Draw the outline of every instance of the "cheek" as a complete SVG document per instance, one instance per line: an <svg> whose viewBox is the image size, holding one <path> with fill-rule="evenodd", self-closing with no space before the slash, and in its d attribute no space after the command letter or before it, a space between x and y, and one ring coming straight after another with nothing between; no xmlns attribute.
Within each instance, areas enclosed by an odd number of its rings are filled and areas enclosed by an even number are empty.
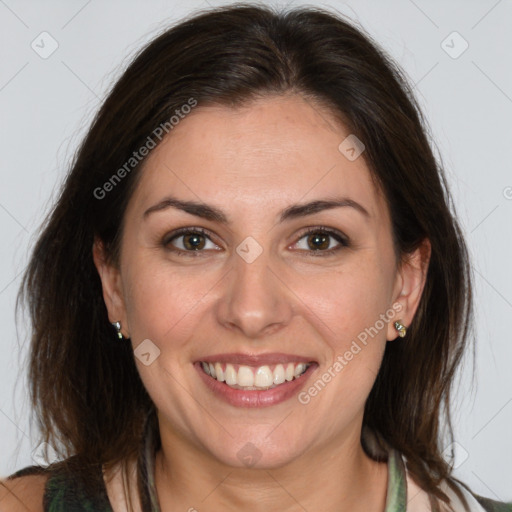
<svg viewBox="0 0 512 512"><path fill-rule="evenodd" d="M371 328L376 327L380 336L385 337L385 329L381 317L391 307L390 298L392 293L390 271L377 263L369 254L368 257L358 257L339 269L334 269L325 273L300 279L300 285L295 287L298 295L304 298L304 303L312 312L311 319L316 318L315 324L319 326L325 338L329 340L334 351L344 350L346 344Z"/></svg>
<svg viewBox="0 0 512 512"><path fill-rule="evenodd" d="M384 267L371 254L364 258L359 257L342 268L314 278L301 280L302 285L298 293L304 298L305 308L310 310L309 317L328 346L329 355L302 398L304 403L315 402L317 407L327 407L325 414L332 414L332 411L344 411L335 422L339 422L356 414L363 406L377 376L386 344L387 323L391 320L394 314L390 305L392 267Z"/></svg>
<svg viewBox="0 0 512 512"><path fill-rule="evenodd" d="M130 326L130 333L135 344L146 338L152 339L163 349L165 345L164 341L172 338L176 343L188 337L186 328L201 309L201 300L215 285L214 276L188 269L177 270L148 257L127 261L127 267L125 294L126 311Z"/></svg>

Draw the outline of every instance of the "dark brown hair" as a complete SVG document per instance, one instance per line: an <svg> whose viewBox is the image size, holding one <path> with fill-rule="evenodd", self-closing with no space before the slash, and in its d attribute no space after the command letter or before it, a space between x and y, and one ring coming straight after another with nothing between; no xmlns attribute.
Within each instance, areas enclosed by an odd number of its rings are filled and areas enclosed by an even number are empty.
<svg viewBox="0 0 512 512"><path fill-rule="evenodd" d="M144 161L134 166L99 199L97 193L146 141L149 135L192 98L199 104L243 105L256 98L295 92L326 108L366 145L363 157L388 201L397 256L402 257L419 247L428 238L432 249L426 285L415 317L405 340L387 344L382 365L366 404L364 424L378 431L390 445L405 455L416 482L435 497L447 498L437 487L442 479L449 478L452 470L441 454L447 439L441 426L446 426L449 440L453 438L450 420L450 395L455 373L467 343L471 317L471 281L466 248L454 215L443 173L428 141L426 124L406 80L395 64L360 30L338 16L312 7L278 12L266 7L238 5L201 12L164 32L139 53L114 86L102 106L75 157L56 204L33 251L20 296L28 301L33 329L31 344L30 380L33 405L44 440L57 449L63 457L73 457L85 468L98 463L110 465L136 457L145 419L154 407L139 377L130 344L119 343L110 324L92 254L95 237L101 240L115 263L122 233L123 215Z"/></svg>

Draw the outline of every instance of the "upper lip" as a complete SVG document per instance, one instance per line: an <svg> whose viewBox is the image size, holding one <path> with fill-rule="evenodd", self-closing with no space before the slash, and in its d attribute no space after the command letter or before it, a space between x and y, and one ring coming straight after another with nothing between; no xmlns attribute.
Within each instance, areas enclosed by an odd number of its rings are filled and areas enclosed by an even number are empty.
<svg viewBox="0 0 512 512"><path fill-rule="evenodd" d="M278 353L252 354L234 353L224 353L201 357L198 362L214 363L218 362L222 362L234 364L253 366L257 366L270 365L282 363L298 362L309 363L315 361L311 358L305 357L292 354Z"/></svg>

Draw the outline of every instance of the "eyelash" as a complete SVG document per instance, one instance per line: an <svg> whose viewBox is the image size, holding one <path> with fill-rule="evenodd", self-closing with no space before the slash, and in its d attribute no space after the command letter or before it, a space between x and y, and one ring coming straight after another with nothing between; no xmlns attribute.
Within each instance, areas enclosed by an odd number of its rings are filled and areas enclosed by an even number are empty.
<svg viewBox="0 0 512 512"><path fill-rule="evenodd" d="M325 250L300 250L300 251L309 253L309 256L316 257L324 257L333 255L343 248L350 247L349 239L341 233L335 230L321 226L308 228L301 233L294 245L303 238L311 234L321 234L331 236L340 244L333 248ZM214 243L210 236L209 232L203 228L188 227L181 228L165 236L162 241L162 245L167 249L179 255L183 255L189 257L199 257L203 256L204 250L190 251L185 251L172 246L171 242L181 236L188 234L200 234L205 236Z"/></svg>

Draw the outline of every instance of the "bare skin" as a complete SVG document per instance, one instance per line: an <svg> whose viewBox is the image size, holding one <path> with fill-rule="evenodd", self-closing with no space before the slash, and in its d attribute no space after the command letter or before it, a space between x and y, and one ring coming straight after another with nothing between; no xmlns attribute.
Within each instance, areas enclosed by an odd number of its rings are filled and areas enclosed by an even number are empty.
<svg viewBox="0 0 512 512"><path fill-rule="evenodd" d="M121 321L124 337L130 337L135 350L147 338L161 353L147 366L135 359L141 378L157 408L162 445L156 460L156 485L162 512L235 510L292 512L317 509L327 512L385 510L387 466L366 456L360 442L364 405L379 369L386 343L398 343L394 319L409 325L419 304L428 262L428 245L398 262L393 247L389 213L384 198L375 187L363 157L350 161L337 148L350 133L325 110L297 95L264 98L235 110L224 106L195 108L147 158L140 181L126 211L119 266L107 263L100 243L94 246L94 260L102 281L104 297L111 321ZM261 354L276 352L306 357L317 364L301 391L308 390L323 374L330 373L337 358L347 353L361 331L379 325L378 333L305 405L295 396L271 406L246 408L229 404L206 386L194 363L209 355L226 353ZM228 223L202 218L172 207L146 212L171 195L179 200L206 203L225 212ZM279 221L281 211L293 205L337 198L349 199L353 204ZM329 234L321 257L306 230L320 227L340 233L348 246ZM249 264L235 249L249 236L264 250ZM191 251L185 234L174 236L176 228L203 228L200 251ZM246 466L237 454L250 442L260 454L253 466ZM108 491L116 511L124 509L111 484ZM381 326L377 322L388 311L400 311Z"/></svg>
<svg viewBox="0 0 512 512"><path fill-rule="evenodd" d="M43 475L32 475L15 478L11 480L0 480L0 512L43 512L42 502L47 476Z"/></svg>

